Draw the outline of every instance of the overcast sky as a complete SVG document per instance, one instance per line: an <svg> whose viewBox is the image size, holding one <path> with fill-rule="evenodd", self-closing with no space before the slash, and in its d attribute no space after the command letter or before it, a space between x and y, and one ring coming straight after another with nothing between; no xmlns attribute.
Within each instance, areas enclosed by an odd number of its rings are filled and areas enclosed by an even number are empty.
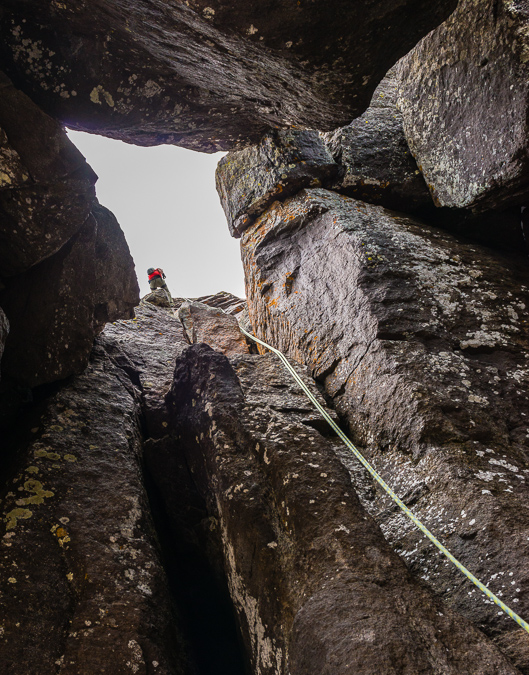
<svg viewBox="0 0 529 675"><path fill-rule="evenodd" d="M115 214L124 232L134 259L142 297L148 292L146 269L150 267L162 267L166 274L168 287L175 297L196 297L225 290L244 298L244 282L238 240L231 238L215 187L215 167L223 153L208 155L173 146L140 147L90 134L68 131L68 135L100 178L95 186L99 202Z"/></svg>

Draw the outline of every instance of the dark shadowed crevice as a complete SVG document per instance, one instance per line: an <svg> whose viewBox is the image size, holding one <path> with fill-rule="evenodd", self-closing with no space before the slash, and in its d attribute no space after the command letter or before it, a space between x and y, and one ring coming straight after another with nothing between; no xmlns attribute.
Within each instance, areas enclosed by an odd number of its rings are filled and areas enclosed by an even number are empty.
<svg viewBox="0 0 529 675"><path fill-rule="evenodd" d="M18 465L23 459L22 448L26 448L30 443L34 435L31 430L39 427L40 418L48 402L59 390L70 382L71 378L33 388L18 386L5 377L0 385L0 475L2 479L0 485L0 491L7 481L18 469Z"/></svg>
<svg viewBox="0 0 529 675"><path fill-rule="evenodd" d="M147 467L144 472L144 479L152 515L160 545L163 565L166 572L178 621L191 653L193 664L189 672L193 675L247 675L251 672L247 664L241 640L236 626L234 612L223 571L220 549L206 537L200 541L194 538L192 532L196 523L184 522L178 528L168 514L162 497ZM204 503L202 523L207 523L208 515Z"/></svg>

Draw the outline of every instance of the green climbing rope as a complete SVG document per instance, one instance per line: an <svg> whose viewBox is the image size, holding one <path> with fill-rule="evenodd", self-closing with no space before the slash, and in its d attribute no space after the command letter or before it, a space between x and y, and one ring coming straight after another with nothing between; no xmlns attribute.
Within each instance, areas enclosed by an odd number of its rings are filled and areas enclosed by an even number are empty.
<svg viewBox="0 0 529 675"><path fill-rule="evenodd" d="M431 533L393 491L323 408L297 373L283 353L254 336L240 326L242 333L247 337L277 355L285 367L324 418L355 456L392 499L437 548L477 587L521 627L529 633L529 624L513 611L494 594L448 551L446 547Z"/></svg>

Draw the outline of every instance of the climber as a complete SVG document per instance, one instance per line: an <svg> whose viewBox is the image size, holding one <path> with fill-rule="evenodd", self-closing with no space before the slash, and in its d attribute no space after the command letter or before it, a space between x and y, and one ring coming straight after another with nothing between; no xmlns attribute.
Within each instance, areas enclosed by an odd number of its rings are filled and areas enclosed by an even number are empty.
<svg viewBox="0 0 529 675"><path fill-rule="evenodd" d="M154 290L158 288L161 288L165 290L169 296L169 297L172 302L172 297L165 281L165 274L161 268L150 268L147 270L149 285L151 290Z"/></svg>

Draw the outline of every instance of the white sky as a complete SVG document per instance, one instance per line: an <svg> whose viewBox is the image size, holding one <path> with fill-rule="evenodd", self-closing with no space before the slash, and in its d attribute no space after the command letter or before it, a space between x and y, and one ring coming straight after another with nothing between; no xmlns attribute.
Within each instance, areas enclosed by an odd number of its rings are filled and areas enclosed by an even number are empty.
<svg viewBox="0 0 529 675"><path fill-rule="evenodd" d="M141 295L148 293L147 267L160 267L166 272L168 288L175 297L197 297L225 290L244 298L244 281L238 241L230 236L225 218L215 187L215 167L223 153L208 155L173 146L139 147L99 136L68 130L68 136L79 149L98 176L96 191L99 202L114 213L124 232L135 262Z"/></svg>

